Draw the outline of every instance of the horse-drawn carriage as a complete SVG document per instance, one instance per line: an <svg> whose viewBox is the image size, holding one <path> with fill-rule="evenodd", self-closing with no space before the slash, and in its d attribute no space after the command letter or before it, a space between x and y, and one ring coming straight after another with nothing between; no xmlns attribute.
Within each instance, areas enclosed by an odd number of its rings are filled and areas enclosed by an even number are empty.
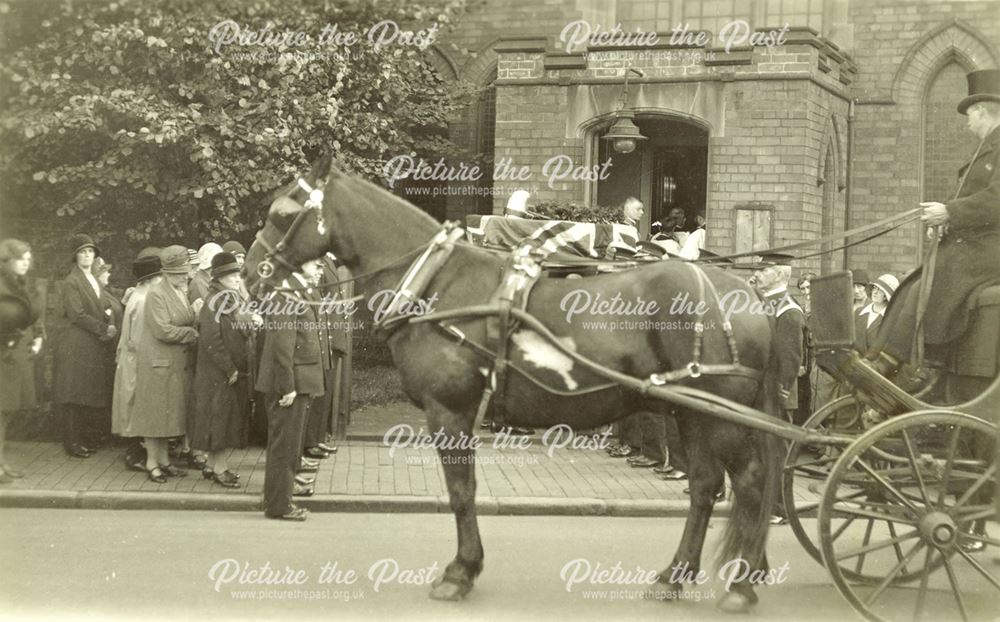
<svg viewBox="0 0 1000 622"><path fill-rule="evenodd" d="M1000 378L975 399L947 407L931 406L901 391L853 352L850 275L843 273L813 280L814 331L820 365L855 390L855 397L888 417L866 431L838 428L825 418L837 405L821 409L803 428L778 419L770 320L751 305L726 314L720 299L731 294L748 301L756 295L743 280L721 269L680 261L655 261L582 279L548 278L529 252L506 253L469 244L457 223L440 225L404 201L367 182L342 173L325 157L302 179L281 191L245 260L249 286L281 289L281 279L303 262L331 250L354 272L358 292L372 292L392 287L399 308L433 293L434 311L416 317L391 312L380 319L407 394L426 411L430 427L449 439L474 434L475 422L493 395L495 414L511 425L542 427L564 422L584 430L638 411L675 412L690 454L691 510L672 566L681 562L696 574L716 493L727 472L733 485L733 503L721 555L746 560L752 575L768 566L764 550L770 511L782 484L782 439L790 444L783 479L794 530L808 551L827 566L838 589L859 613L870 619L918 615L952 618L955 608L965 617L972 601L977 612L991 610L998 592L973 589L973 582L985 580L987 590L1000 590L1000 581L966 544L1000 545L983 526L996 519L996 412L1000 397ZM432 590L433 598L457 600L466 596L483 567L483 551L476 519L474 449L461 442L438 447L458 528L458 552ZM656 310L642 326L607 335L570 322L558 302L581 287L596 296L679 293L695 302L688 311ZM810 539L801 520L809 508L795 507L791 485L796 477L821 474L817 539ZM752 580L736 582L718 604L726 611L746 611L757 601ZM655 329L656 321L690 320L691 329ZM490 323L499 324L501 338L490 340ZM955 595L945 600L942 587Z"/></svg>
<svg viewBox="0 0 1000 622"><path fill-rule="evenodd" d="M999 518L994 502L996 473L993 456L1000 405L1000 380L995 380L971 400L952 401L951 405L932 404L903 391L872 369L854 349L855 325L849 271L815 278L812 283L813 310L811 325L818 364L849 393L822 406L802 427L821 436L791 443L783 468L782 495L791 527L805 550L818 562L827 566L838 589L858 610L871 619L928 617L926 596L938 581L955 594L954 606L965 616L966 608L953 562L960 560L999 590L998 579L971 555L998 541L990 538L985 528L986 520ZM973 359L993 358L989 373L994 376L999 365L997 320L1000 316L1000 284L976 293L974 321L959 351L980 350ZM508 230L506 222L499 219L491 224L502 233L472 238L481 245L492 243L513 251L529 237L527 229ZM805 479L820 501L796 503L796 483ZM592 262L592 273L634 268L636 263L596 265ZM884 595L886 587L911 585L918 589ZM569 266L556 260L550 269L559 277ZM810 532L803 519L817 517L818 529ZM955 380L970 365L952 365ZM946 607L933 613L950 618ZM913 595L911 607L900 602ZM951 602L938 599L937 606Z"/></svg>
<svg viewBox="0 0 1000 622"><path fill-rule="evenodd" d="M783 491L790 523L804 550L827 567L839 591L869 619L953 618L956 611L968 620L965 595L977 580L985 580L987 586L1000 590L1000 581L977 553L988 545L999 546L1000 541L987 535L986 523L998 521L996 471L997 420L1000 415L1000 377L980 383L983 389L969 399L951 399L949 404L931 403L903 391L881 375L854 349L850 272L815 278L812 283L813 315L810 322L818 365L851 391L818 409L802 426L811 434L828 434L830 438L792 442L784 464ZM978 291L971 330L958 350L979 349L997 361L997 331L990 323L998 311L1000 285ZM822 495L818 503L795 503L795 482L810 479L809 488ZM955 597L927 598L934 588L951 590ZM811 533L802 520L818 514L818 529ZM961 364L947 381L963 380ZM983 600L995 607L997 592ZM963 565L971 572L967 577L958 572Z"/></svg>

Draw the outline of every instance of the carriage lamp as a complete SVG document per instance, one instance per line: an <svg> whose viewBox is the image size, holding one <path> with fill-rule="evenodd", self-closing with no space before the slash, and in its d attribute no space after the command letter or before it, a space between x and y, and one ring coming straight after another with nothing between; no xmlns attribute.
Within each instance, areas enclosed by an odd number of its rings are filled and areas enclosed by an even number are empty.
<svg viewBox="0 0 1000 622"><path fill-rule="evenodd" d="M619 100L616 121L602 139L611 141L614 150L618 153L626 154L634 151L638 142L646 139L632 120L635 114L633 110L624 110L628 97L628 82L631 72L641 77L645 75L641 70L630 67L626 70L623 88Z"/></svg>

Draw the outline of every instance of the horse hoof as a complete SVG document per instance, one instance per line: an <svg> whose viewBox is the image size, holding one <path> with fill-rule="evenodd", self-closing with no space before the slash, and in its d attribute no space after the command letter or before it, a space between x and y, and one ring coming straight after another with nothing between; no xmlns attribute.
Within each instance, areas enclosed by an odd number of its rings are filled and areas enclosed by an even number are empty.
<svg viewBox="0 0 1000 622"><path fill-rule="evenodd" d="M738 592L728 592L718 603L717 608L723 612L733 614L748 613L754 603L750 598L745 595Z"/></svg>
<svg viewBox="0 0 1000 622"><path fill-rule="evenodd" d="M465 585L445 580L436 583L433 587L430 595L432 599L446 601L462 601L471 589L472 585Z"/></svg>

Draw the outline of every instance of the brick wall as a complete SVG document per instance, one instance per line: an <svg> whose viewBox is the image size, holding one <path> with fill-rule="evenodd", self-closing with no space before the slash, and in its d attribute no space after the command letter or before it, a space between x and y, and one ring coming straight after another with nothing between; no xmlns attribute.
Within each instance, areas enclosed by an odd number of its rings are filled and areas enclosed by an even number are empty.
<svg viewBox="0 0 1000 622"><path fill-rule="evenodd" d="M996 2L908 2L882 0L872 3L851 2L850 19L854 26L854 58L858 66L858 78L852 94L860 101L856 107L853 205L851 226L859 226L914 207L922 200L943 200L953 190L956 171L971 153L963 118L955 110L955 105L966 93L965 81L957 76L971 70L998 66L996 43L1000 38L1000 13ZM904 273L917 265L922 248L920 227L914 224L869 244L852 250L851 263L875 273L886 271ZM950 133L953 139L942 143L942 137ZM935 81L941 70L946 73Z"/></svg>
<svg viewBox="0 0 1000 622"><path fill-rule="evenodd" d="M554 47L558 35L567 22L586 17L607 24L606 14L611 5L603 2L576 2L524 0L501 1L497 0L486 0L474 4L447 38L446 45L439 46L457 69L458 77L477 85L489 84L498 61L494 49L500 38L544 38L549 47ZM448 219L464 220L465 215L489 210L489 204L504 206L514 188L525 184L507 184L498 181L493 202L475 193L474 184L451 183L455 192L473 192L449 196L445 204ZM457 144L465 148L465 161L471 161L479 146L477 127L479 114L478 105L474 105L452 124L450 137ZM503 131L498 114L497 131L498 140ZM501 93L497 91L498 109ZM483 171L488 175L491 171L484 167Z"/></svg>
<svg viewBox="0 0 1000 622"><path fill-rule="evenodd" d="M582 55L575 66L552 68L553 54L538 50L499 53L496 158L508 157L531 167L535 199L585 200L587 182L568 181L549 188L544 182L542 167L551 155L564 153L588 165L586 146L591 132L612 119L626 66L639 67L646 75L631 82L628 106L645 115L662 114L672 119L686 119L709 129L709 156L707 210L709 248L726 254L737 249L736 208L748 205L773 209L769 244L778 245L814 239L844 226L847 95L853 69L849 61L821 43L801 41L778 49L758 48L732 52L664 49L648 53L624 52ZM800 268L819 270L820 258L808 260ZM498 197L495 209L504 205Z"/></svg>
<svg viewBox="0 0 1000 622"><path fill-rule="evenodd" d="M643 63L626 57L588 62L586 69L547 71L545 53L554 51L559 31L568 21L585 17L601 21L602 11L585 3L562 2L501 4L487 1L466 18L452 37L457 44L479 52L456 63L462 76L479 75L499 61L498 115L496 156L517 156L536 169L552 153L585 154L584 137L567 129L579 97L579 82L606 80L620 85L623 68L630 62L655 77L678 80L671 89L703 76L705 85L718 85L718 73L730 73L740 78L756 73L769 79L756 85L736 79L716 92L724 99L724 114L711 131L708 209L711 245L724 251L734 246L732 207L746 201L774 204L778 218L774 231L775 243L823 235L828 231L863 225L915 206L920 200L939 200L953 191L955 172L974 147L954 106L965 93L964 72L999 65L995 41L1000 41L1000 12L996 1L877 0L836 3L846 52L791 45L771 51L759 47L752 52L752 62L719 70L700 63L680 63L658 59ZM915 266L921 253L920 228L914 224L849 251L848 266L902 273ZM847 98L855 98L852 206L850 222L845 222L848 118ZM542 39L542 49L532 53L495 53L499 43L513 37ZM580 183L539 188L540 197L585 198ZM774 74L809 72L812 83L775 82ZM842 266L842 254L833 255L822 267L828 270ZM536 84L557 77L570 80L570 86ZM834 171L822 170L832 144ZM820 259L806 261L803 268L820 269ZM526 22L520 9L530 7L536 13ZM638 87L647 97L659 87L647 85ZM501 207L509 194L499 194L493 208ZM449 214L464 214L462 207L449 204Z"/></svg>

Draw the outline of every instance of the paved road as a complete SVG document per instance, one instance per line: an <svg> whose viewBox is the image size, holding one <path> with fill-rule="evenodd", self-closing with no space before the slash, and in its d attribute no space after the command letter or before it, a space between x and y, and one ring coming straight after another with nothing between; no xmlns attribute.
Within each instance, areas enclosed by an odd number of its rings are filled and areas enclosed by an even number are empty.
<svg viewBox="0 0 1000 622"><path fill-rule="evenodd" d="M667 603L632 599L637 587L577 584L569 592L560 574L566 563L579 559L611 569L618 562L624 570L657 571L666 566L683 525L682 519L583 517L484 517L481 522L487 554L486 568L472 594L462 603L438 603L427 598L428 587L420 584L436 563L437 575L453 553L454 529L451 516L427 514L313 514L307 523L297 524L265 520L258 514L232 512L56 510L10 509L0 511L0 548L4 562L0 567L0 616L24 620L74 612L74 617L137 619L192 619L196 614L207 619L305 619L563 620L655 619L702 620L729 619L708 602ZM788 563L787 582L762 590L755 620L845 620L858 619L832 586L824 570L805 555L787 528L777 530L769 549L772 566ZM303 571L301 585L240 585L226 580L235 572L225 559L257 569L268 563L272 569ZM715 578L700 588L704 596L722 590ZM723 521L713 521L710 538L717 539ZM327 583L321 583L321 568L328 563ZM970 601L978 611L984 611L982 601ZM251 599L240 598L246 589L255 596ZM256 598L261 591L269 591L265 599ZM209 575L218 563L214 581ZM357 575L350 584L349 570Z"/></svg>

